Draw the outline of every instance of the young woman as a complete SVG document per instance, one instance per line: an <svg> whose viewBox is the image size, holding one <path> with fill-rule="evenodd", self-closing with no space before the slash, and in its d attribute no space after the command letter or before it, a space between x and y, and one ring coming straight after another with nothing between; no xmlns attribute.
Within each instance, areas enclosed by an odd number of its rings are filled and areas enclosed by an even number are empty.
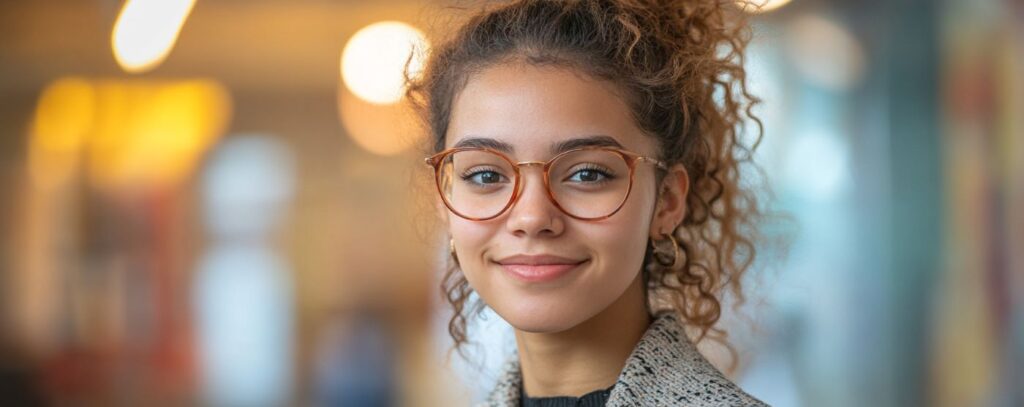
<svg viewBox="0 0 1024 407"><path fill-rule="evenodd" d="M466 319L482 307L466 304L472 291L515 329L517 350L486 404L495 406L572 405L647 406L764 405L729 381L696 351L695 341L724 334L715 327L726 291L741 299L740 281L753 258L752 227L759 213L752 192L741 188L739 164L749 160L752 146L741 142L742 118L751 118L760 140L760 123L748 110L758 100L747 93L742 57L748 34L733 0L522 0L482 10L433 51L422 76L409 82L409 98L420 110L432 134L431 165L450 238L451 263L442 288L456 312L448 327L458 347L466 341Z"/></svg>

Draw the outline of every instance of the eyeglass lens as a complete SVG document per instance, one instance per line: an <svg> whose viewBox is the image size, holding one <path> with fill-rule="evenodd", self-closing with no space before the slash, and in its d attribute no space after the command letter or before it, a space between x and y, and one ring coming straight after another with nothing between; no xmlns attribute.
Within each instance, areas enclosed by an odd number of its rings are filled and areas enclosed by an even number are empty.
<svg viewBox="0 0 1024 407"><path fill-rule="evenodd" d="M608 216L620 207L630 189L630 167L622 156L612 151L596 149L583 149L560 155L549 167L549 186L551 196L564 211L575 217L592 219ZM449 154L441 164L438 176L438 182L445 199L455 212L463 216L473 218L488 218L498 215L513 199L516 186L516 172L513 165L500 155L485 150L464 150Z"/></svg>

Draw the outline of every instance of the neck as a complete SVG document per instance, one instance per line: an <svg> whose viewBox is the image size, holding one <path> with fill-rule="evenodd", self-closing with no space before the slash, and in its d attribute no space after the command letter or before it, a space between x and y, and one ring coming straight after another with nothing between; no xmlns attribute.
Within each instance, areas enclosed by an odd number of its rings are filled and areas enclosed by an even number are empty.
<svg viewBox="0 0 1024 407"><path fill-rule="evenodd" d="M632 351L650 325L650 318L646 305L641 276L639 272L637 277L616 301L593 317L568 330L554 333L533 333L516 330L515 334L519 354L524 390L532 397L569 396L577 397L596 390L610 387L615 383Z"/></svg>

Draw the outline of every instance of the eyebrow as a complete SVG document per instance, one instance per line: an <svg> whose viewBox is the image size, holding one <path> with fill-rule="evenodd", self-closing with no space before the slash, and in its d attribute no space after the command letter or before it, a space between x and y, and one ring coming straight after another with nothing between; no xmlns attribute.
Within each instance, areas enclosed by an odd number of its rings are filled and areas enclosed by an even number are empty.
<svg viewBox="0 0 1024 407"><path fill-rule="evenodd" d="M584 147L607 147L624 148L618 141L611 137L606 135L589 135L591 136L586 136L562 141L552 146L551 151L552 154L556 154L573 149Z"/></svg>
<svg viewBox="0 0 1024 407"><path fill-rule="evenodd" d="M587 147L607 147L624 148L618 141L611 137L606 135L589 135L561 141L552 145L550 150L552 155L558 154L562 152L578 148ZM455 148L470 147L477 148L489 148L511 154L515 149L511 144L491 138L477 137L468 137L462 139L453 146Z"/></svg>
<svg viewBox="0 0 1024 407"><path fill-rule="evenodd" d="M453 148L488 148L498 150L510 154L514 151L514 147L511 144L490 138L474 137L467 137L469 138L464 138L454 145Z"/></svg>

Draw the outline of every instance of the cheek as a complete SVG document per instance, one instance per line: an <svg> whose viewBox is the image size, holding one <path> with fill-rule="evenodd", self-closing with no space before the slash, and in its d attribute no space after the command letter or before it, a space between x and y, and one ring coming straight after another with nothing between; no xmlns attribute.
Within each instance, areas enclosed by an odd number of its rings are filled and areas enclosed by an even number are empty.
<svg viewBox="0 0 1024 407"><path fill-rule="evenodd" d="M474 269L470 265L475 264L482 256L482 252L498 227L494 222L478 222L466 220L452 215L449 219L449 230L454 241L460 261L463 265L464 272L467 268Z"/></svg>
<svg viewBox="0 0 1024 407"><path fill-rule="evenodd" d="M639 264L642 260L647 243L648 235L653 216L655 202L652 188L647 185L635 185L631 195L621 210L609 219L606 229L612 234L608 246L604 248L607 253L619 261Z"/></svg>
<svg viewBox="0 0 1024 407"><path fill-rule="evenodd" d="M486 255L490 243L501 226L495 222L478 222L466 220L455 216L450 216L449 227L458 258L459 268L473 289L489 304L495 302L492 293L502 291L491 288L499 282L489 277Z"/></svg>
<svg viewBox="0 0 1024 407"><path fill-rule="evenodd" d="M646 200L631 200L618 213L603 224L588 231L587 235L593 237L592 249L600 253L603 260L609 268L620 274L623 270L638 271L645 251L649 226L651 220L650 207L651 203Z"/></svg>

